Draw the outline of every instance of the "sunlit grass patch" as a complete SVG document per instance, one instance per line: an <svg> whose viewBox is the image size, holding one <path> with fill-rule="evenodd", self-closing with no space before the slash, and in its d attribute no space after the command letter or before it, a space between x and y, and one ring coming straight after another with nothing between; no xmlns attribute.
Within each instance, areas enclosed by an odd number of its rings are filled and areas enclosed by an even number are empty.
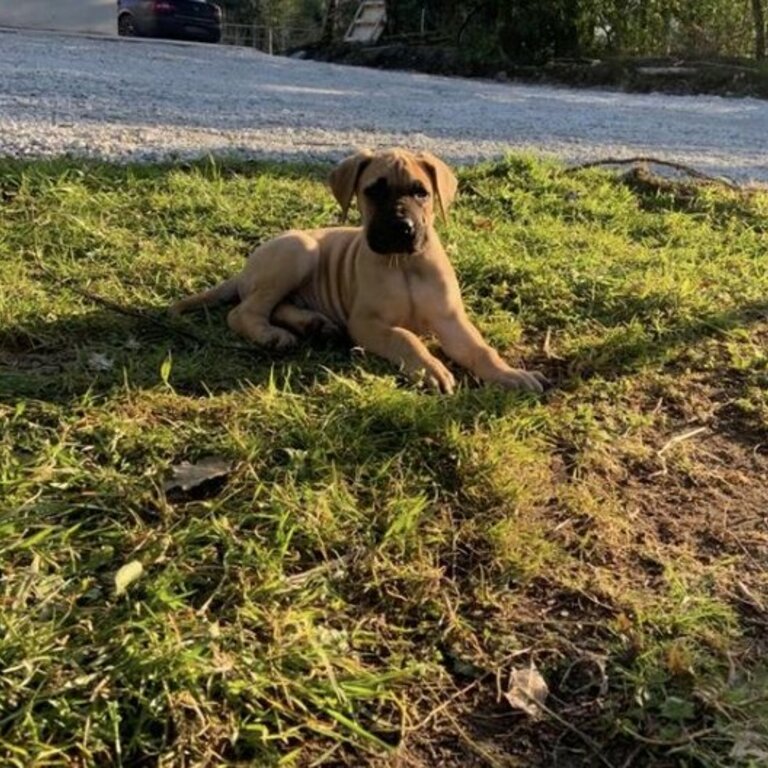
<svg viewBox="0 0 768 768"><path fill-rule="evenodd" d="M287 227L332 225L338 218L321 168L219 163L129 168L56 161L0 163L0 552L0 762L15 765L349 764L542 765L595 763L594 747L612 765L757 766L766 748L764 633L766 578L766 398L767 196L701 187L684 195L643 190L601 171L567 174L557 165L515 155L501 162L462 169L460 202L441 232L475 321L508 359L544 369L554 387L543 399L479 386L466 375L453 397L435 397L403 381L387 363L351 352L344 343L305 344L282 358L246 348L230 336L221 310L192 316L175 330L160 319L167 303L235 271L250 247ZM548 711L535 723L503 698L511 671L534 662L549 686ZM172 467L214 456L229 467L225 476L186 493L165 486ZM127 564L138 574L121 595L114 577ZM132 312L89 298L87 290Z"/></svg>

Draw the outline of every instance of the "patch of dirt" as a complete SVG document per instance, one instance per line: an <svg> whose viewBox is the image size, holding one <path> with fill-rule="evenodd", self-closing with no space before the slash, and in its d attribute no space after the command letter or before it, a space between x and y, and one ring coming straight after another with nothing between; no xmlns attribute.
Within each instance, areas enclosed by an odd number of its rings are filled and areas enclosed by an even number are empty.
<svg viewBox="0 0 768 768"><path fill-rule="evenodd" d="M768 433L764 427L745 418L733 404L744 396L746 380L729 366L726 345L706 339L699 346L705 348L712 367L691 371L684 359L638 383L631 395L636 411L654 414L653 423L632 438L643 443L644 451L617 442L614 455L604 462L597 460L575 475L565 472L560 477L563 487L594 481L627 517L623 543L597 540L593 549L582 552L585 567L616 574L621 583L649 595L669 588L667 568L672 565L683 579L708 579L711 596L733 607L743 638L728 649L730 663L746 669L761 661L768 620L768 478ZM469 669L490 668L483 676L463 676L447 665L453 681L435 699L426 692L421 719L406 733L396 757L378 764L405 768L497 766L504 768L543 766L643 765L664 768L681 764L663 739L636 739L608 726L622 711L635 705L612 686L608 693L608 678L623 661L607 655L622 621L627 623L626 663L643 650L632 646L632 619L597 585L582 590L539 579L526 586L518 585L481 620L489 627L486 651L494 646L493 637L515 637L522 644L519 653L496 663L465 648ZM511 709L500 695L509 666L526 664L530 658L545 662L552 714L537 722ZM594 521L575 519L571 511L553 509L554 536L567 547L571 537L582 545ZM753 342L765 339L768 324L760 323L750 331ZM702 702L701 722L712 717ZM561 523L569 516L578 531Z"/></svg>

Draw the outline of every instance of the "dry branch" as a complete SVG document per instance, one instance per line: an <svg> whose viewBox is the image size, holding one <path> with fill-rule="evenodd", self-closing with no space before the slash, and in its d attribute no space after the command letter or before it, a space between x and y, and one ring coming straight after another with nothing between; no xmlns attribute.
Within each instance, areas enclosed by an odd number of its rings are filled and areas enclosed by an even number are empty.
<svg viewBox="0 0 768 768"><path fill-rule="evenodd" d="M169 319L159 312L126 307L58 276L39 264L39 268L43 273L58 290L62 287L76 294L117 314L136 319L167 331L175 335L206 346L229 351L242 352L252 355L259 355L258 347L216 341L181 327L177 322Z"/></svg>
<svg viewBox="0 0 768 768"><path fill-rule="evenodd" d="M650 156L634 156L626 158L620 158L610 157L582 163L568 167L565 173L570 173L581 170L606 165L627 165L654 164L673 169L697 179L723 185L737 191L742 189L738 184L727 178L712 176L687 165Z"/></svg>

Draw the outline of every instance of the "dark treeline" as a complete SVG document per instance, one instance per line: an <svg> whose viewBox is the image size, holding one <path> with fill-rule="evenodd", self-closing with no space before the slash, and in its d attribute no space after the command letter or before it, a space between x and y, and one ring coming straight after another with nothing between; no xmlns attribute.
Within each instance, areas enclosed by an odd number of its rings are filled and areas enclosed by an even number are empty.
<svg viewBox="0 0 768 768"><path fill-rule="evenodd" d="M424 34L450 41L475 56L498 55L519 63L540 63L555 57L622 55L750 56L765 59L766 18L765 7L768 0L387 0L389 22L388 35L397 37ZM239 23L315 28L327 38L337 39L358 5L357 0L218 0L224 8L228 20Z"/></svg>
<svg viewBox="0 0 768 768"><path fill-rule="evenodd" d="M424 15L427 26L456 39L463 47L499 47L511 60L536 62L554 57L585 56L606 54L651 55L668 55L672 54L765 57L765 0L389 0L390 12L400 32L414 31Z"/></svg>

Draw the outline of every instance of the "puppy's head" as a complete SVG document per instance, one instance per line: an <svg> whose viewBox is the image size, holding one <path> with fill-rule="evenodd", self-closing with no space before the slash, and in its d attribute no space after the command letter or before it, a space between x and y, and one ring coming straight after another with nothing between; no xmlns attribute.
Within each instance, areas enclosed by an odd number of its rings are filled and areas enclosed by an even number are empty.
<svg viewBox="0 0 768 768"><path fill-rule="evenodd" d="M414 254L424 249L433 225L436 208L444 217L457 192L457 180L448 166L429 152L416 153L398 149L375 152L363 151L344 159L331 173L329 181L331 189L346 215L352 199L356 197L369 247L375 252L385 254Z"/></svg>

